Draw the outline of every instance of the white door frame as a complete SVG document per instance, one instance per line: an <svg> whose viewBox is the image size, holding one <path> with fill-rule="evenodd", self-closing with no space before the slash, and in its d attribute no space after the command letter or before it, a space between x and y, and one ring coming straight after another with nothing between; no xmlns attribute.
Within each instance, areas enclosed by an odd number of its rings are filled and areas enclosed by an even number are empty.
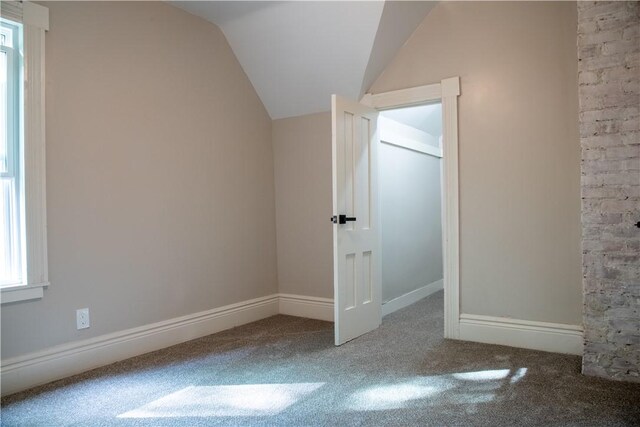
<svg viewBox="0 0 640 427"><path fill-rule="evenodd" d="M457 105L460 92L460 77L453 77L434 84L375 94L366 94L359 102L380 110L423 104L440 100L442 104L443 128L443 165L442 180L443 196L442 211L444 292L444 338L459 339L460 321L459 241L459 205L458 120Z"/></svg>

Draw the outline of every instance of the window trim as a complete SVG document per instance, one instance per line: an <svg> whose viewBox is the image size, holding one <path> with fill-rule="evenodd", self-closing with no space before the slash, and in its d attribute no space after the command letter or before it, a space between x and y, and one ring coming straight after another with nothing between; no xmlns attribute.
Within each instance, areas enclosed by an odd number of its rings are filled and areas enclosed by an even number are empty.
<svg viewBox="0 0 640 427"><path fill-rule="evenodd" d="M24 180L23 185L25 246L26 276L25 284L0 288L0 300L2 304L6 303L43 298L44 288L49 286L47 248L46 202L45 125L45 33L49 28L49 11L46 7L25 1L22 5L23 42L24 46L24 109L23 129L24 141ZM6 18L15 21L17 17L13 15Z"/></svg>
<svg viewBox="0 0 640 427"><path fill-rule="evenodd" d="M7 137L6 158L6 171L3 166L0 175L4 179L12 180L14 202L11 207L12 212L8 213L11 218L11 230L7 230L11 236L8 241L3 242L9 244L11 248L14 273L18 274L17 281L0 283L0 287L8 287L25 284L26 280L25 265L24 247L23 208L23 195L22 190L23 180L21 156L22 142L22 95L23 70L21 55L23 49L22 36L22 23L2 17L3 23L2 34L11 38L9 45L0 45L0 51L5 55L7 68L7 81L6 94L8 98L6 124Z"/></svg>

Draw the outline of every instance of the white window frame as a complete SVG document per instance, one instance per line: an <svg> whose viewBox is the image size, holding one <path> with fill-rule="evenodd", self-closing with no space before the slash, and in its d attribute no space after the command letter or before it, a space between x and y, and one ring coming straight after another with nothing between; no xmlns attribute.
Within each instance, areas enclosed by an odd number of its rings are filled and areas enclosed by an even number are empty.
<svg viewBox="0 0 640 427"><path fill-rule="evenodd" d="M2 17L20 22L19 6L22 6L21 18L23 29L24 63L23 130L23 155L24 179L23 183L24 201L24 257L26 277L21 285L0 287L0 298L2 304L42 298L44 294L44 288L49 286L47 252L45 136L45 33L49 28L49 13L48 8L29 2L11 2L12 6L6 9L3 3Z"/></svg>
<svg viewBox="0 0 640 427"><path fill-rule="evenodd" d="M21 175L21 146L22 91L21 84L23 80L22 71L22 24L11 20L3 19L2 34L10 38L10 43L1 45L0 50L5 54L7 69L7 81L6 92L7 100L5 121L7 142L5 164L0 173L3 180L7 179L13 181L12 189L8 191L13 194L14 200L2 200L2 204L12 205L8 213L11 229L5 230L4 241L0 243L10 246L9 252L11 256L9 269L18 274L18 277L13 277L14 282L10 283L0 282L0 286L10 286L16 284L21 284L25 276L23 267L24 259L24 254L22 250L24 233L22 226L23 219L21 213L23 209L21 205L23 199L21 190L23 177ZM2 261L7 261L5 253ZM8 206L1 206L3 210ZM10 224L2 224L5 227ZM3 279L7 278L3 274Z"/></svg>

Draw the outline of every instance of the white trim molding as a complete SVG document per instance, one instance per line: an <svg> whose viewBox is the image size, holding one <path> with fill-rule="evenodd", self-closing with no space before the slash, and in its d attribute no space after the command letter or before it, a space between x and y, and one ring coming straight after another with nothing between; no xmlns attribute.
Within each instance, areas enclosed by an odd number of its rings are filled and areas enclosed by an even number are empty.
<svg viewBox="0 0 640 427"><path fill-rule="evenodd" d="M24 131L25 206L27 284L48 284L46 206L45 125L45 31L49 28L47 8L27 1L23 7L25 62Z"/></svg>
<svg viewBox="0 0 640 427"><path fill-rule="evenodd" d="M491 344L495 344L558 353L581 355L583 346L583 328L578 325L561 324L479 315L464 314L460 315L460 339L464 340Z"/></svg>
<svg viewBox="0 0 640 427"><path fill-rule="evenodd" d="M386 302L382 304L382 315L385 316L413 304L426 297L438 291L443 289L443 279L440 279L401 296Z"/></svg>
<svg viewBox="0 0 640 427"><path fill-rule="evenodd" d="M443 192L442 211L444 283L445 338L459 339L460 311L459 249L459 170L458 137L458 97L460 93L459 77L442 80L443 91L442 102L443 126L443 149L442 172Z"/></svg>
<svg viewBox="0 0 640 427"><path fill-rule="evenodd" d="M329 321L333 320L333 299L287 294L273 294L266 296L143 326L57 346L44 350L4 360L0 363L1 392L3 396L113 363L125 359L161 349L279 314L289 315Z"/></svg>
<svg viewBox="0 0 640 427"><path fill-rule="evenodd" d="M48 8L38 4L26 1L24 1L23 6L22 16L23 24L46 31L50 30L49 29L49 12Z"/></svg>
<svg viewBox="0 0 640 427"><path fill-rule="evenodd" d="M279 314L279 294L275 294L225 306L127 330L57 346L41 351L1 361L0 373L3 396L83 372L125 359L161 349L174 345Z"/></svg>
<svg viewBox="0 0 640 427"><path fill-rule="evenodd" d="M143 326L57 346L52 348L0 361L0 376L1 392L3 396L113 363L125 359L161 349L279 314L331 321L333 317L333 299L287 294L274 294ZM582 354L582 328L578 326L463 314L461 318L461 339L472 341L572 354ZM384 314L397 310L442 289L442 281L438 281L384 304L382 309Z"/></svg>
<svg viewBox="0 0 640 427"><path fill-rule="evenodd" d="M443 139L442 178L443 192L442 215L443 244L444 286L444 337L452 339L460 339L460 298L459 265L459 183L458 138L458 97L460 93L460 77L452 77L435 84L376 94L367 94L361 99L362 103L381 110L442 101L443 127Z"/></svg>
<svg viewBox="0 0 640 427"><path fill-rule="evenodd" d="M443 96L441 83L426 85L422 86L392 91L376 94L365 94L360 102L364 104L380 110L417 105L432 101L439 101Z"/></svg>
<svg viewBox="0 0 640 427"><path fill-rule="evenodd" d="M334 318L334 299L287 294L279 294L279 313L281 314L314 319L333 322Z"/></svg>
<svg viewBox="0 0 640 427"><path fill-rule="evenodd" d="M3 304L15 302L42 298L44 293L44 288L48 286L48 282L43 284L35 284L12 286L7 286L3 287L0 293L0 303Z"/></svg>
<svg viewBox="0 0 640 427"><path fill-rule="evenodd" d="M26 283L19 287L1 288L0 302L5 303L42 298L44 288L49 285L48 276L46 203L46 161L45 138L45 33L49 28L49 11L46 7L25 1L22 5L22 18L24 37L24 120L24 144L23 148L24 168L24 224L25 242L24 259L26 263Z"/></svg>

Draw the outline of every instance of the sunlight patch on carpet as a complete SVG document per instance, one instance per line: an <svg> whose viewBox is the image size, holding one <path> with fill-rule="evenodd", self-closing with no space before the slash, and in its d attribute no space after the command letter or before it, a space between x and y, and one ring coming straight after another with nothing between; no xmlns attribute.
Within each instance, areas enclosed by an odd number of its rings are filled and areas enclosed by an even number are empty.
<svg viewBox="0 0 640 427"><path fill-rule="evenodd" d="M239 416L263 416L276 415L295 403L305 396L320 388L325 383L295 383L291 384L262 384L211 386L191 386L183 389L128 412L118 415L118 418L149 418Z"/></svg>
<svg viewBox="0 0 640 427"><path fill-rule="evenodd" d="M436 376L432 377L423 377L411 379L406 381L392 384L386 384L369 387L358 391L352 394L347 403L348 408L352 410L380 410L397 409L405 407L412 402L430 398L449 389L453 386L446 378Z"/></svg>
<svg viewBox="0 0 640 427"><path fill-rule="evenodd" d="M474 381L487 381L505 379L510 374L510 369L503 369L499 370L488 370L472 372L456 373L452 374L454 378L459 380Z"/></svg>
<svg viewBox="0 0 640 427"><path fill-rule="evenodd" d="M526 375L527 369L528 368L519 368L516 372L510 379L510 383L513 384L519 381Z"/></svg>
<svg viewBox="0 0 640 427"><path fill-rule="evenodd" d="M372 387L355 393L351 396L350 409L357 410L380 410L395 409L404 407L408 401L423 399L439 392L438 388L431 386L407 383Z"/></svg>
<svg viewBox="0 0 640 427"><path fill-rule="evenodd" d="M346 409L359 411L396 409L428 405L475 404L493 402L496 398L496 392L505 386L509 387L522 379L527 374L527 368L520 368L516 370L508 369L488 370L468 372L461 372L442 375L418 377L399 382L375 385L363 388L352 393L346 401Z"/></svg>

